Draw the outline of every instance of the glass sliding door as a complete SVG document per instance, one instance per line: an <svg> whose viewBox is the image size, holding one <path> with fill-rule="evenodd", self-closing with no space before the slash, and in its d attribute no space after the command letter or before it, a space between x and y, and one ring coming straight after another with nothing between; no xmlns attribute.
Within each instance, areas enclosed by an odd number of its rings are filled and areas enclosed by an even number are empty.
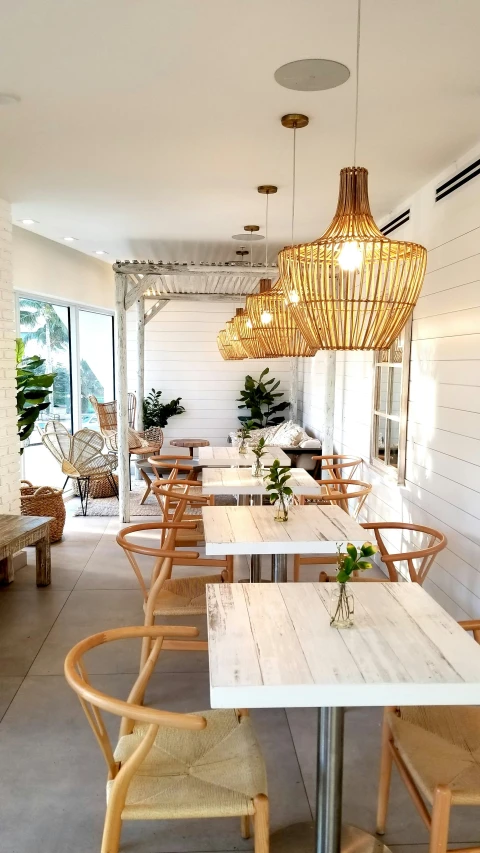
<svg viewBox="0 0 480 853"><path fill-rule="evenodd" d="M25 356L38 356L46 360L41 372L54 372L56 376L53 385L50 406L42 412L22 456L23 476L35 485L49 485L62 488L65 478L58 463L41 442L41 435L48 420L55 420L63 424L70 434L83 427L98 430L98 421L88 398L92 394L102 403L115 399L114 368L113 314L104 312L84 309L78 306L58 303L23 294L17 297L17 335L25 342Z"/></svg>
<svg viewBox="0 0 480 853"><path fill-rule="evenodd" d="M81 414L81 425L93 429L98 429L98 419L88 398L93 395L101 402L108 402L115 399L114 384L113 333L113 316L79 309L78 314L78 342L80 373Z"/></svg>

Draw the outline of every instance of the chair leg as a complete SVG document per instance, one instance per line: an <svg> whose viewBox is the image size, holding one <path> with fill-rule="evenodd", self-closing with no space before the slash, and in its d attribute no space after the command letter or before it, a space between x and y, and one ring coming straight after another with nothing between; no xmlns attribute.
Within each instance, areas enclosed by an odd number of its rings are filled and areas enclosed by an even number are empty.
<svg viewBox="0 0 480 853"><path fill-rule="evenodd" d="M233 555L228 555L227 558L226 572L227 574L227 583L233 583L234 579L234 560Z"/></svg>
<svg viewBox="0 0 480 853"><path fill-rule="evenodd" d="M451 803L451 791L447 785L438 785L435 791L431 822L430 836L429 853L446 853L447 849L448 841L449 822Z"/></svg>
<svg viewBox="0 0 480 853"><path fill-rule="evenodd" d="M118 853L120 845L120 840L122 825L121 812L122 810L116 802L107 808L101 847L101 853Z"/></svg>
<svg viewBox="0 0 480 853"><path fill-rule="evenodd" d="M254 799L255 812L254 817L254 853L269 853L269 804L268 797L263 794L259 794Z"/></svg>
<svg viewBox="0 0 480 853"><path fill-rule="evenodd" d="M294 582L298 582L300 577L300 555L294 555L293 576L293 578Z"/></svg>
<svg viewBox="0 0 480 853"><path fill-rule="evenodd" d="M244 839L250 839L250 817L247 815L242 815L240 819L241 823L241 837Z"/></svg>
<svg viewBox="0 0 480 853"><path fill-rule="evenodd" d="M69 477L68 475L67 477L64 484L62 488L62 492L64 491L67 484L70 478Z"/></svg>
<svg viewBox="0 0 480 853"><path fill-rule="evenodd" d="M86 516L87 514L88 506L89 490L90 478L86 476L85 481L85 510L84 515Z"/></svg>
<svg viewBox="0 0 480 853"><path fill-rule="evenodd" d="M390 747L392 736L387 715L389 709L385 709L383 718L380 769L379 788L377 808L377 813L376 830L377 834L383 835L385 831L385 827L388 807L391 777L393 759Z"/></svg>
<svg viewBox="0 0 480 853"><path fill-rule="evenodd" d="M77 481L79 493L79 495L81 503L82 515L85 516L86 512L84 506L84 497L82 489L82 478L78 478Z"/></svg>

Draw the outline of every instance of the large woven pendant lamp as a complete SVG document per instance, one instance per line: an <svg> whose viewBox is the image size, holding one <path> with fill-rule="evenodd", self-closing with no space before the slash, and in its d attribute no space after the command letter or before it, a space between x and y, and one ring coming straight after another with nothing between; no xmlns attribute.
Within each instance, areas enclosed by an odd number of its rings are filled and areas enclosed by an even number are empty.
<svg viewBox="0 0 480 853"><path fill-rule="evenodd" d="M319 347L311 347L302 335L294 319L293 315L288 309L281 277L272 289L270 279L264 279L260 281L260 292L247 297L245 309L250 321L252 332L263 347L268 348L274 357L310 357L314 355ZM295 215L296 161L296 130L308 126L309 120L307 116L300 114L289 114L282 117L282 125L293 130L293 169L292 192L292 245L293 241Z"/></svg>
<svg viewBox="0 0 480 853"><path fill-rule="evenodd" d="M336 213L329 227L319 239L311 243L288 247L279 252L278 261L281 278L286 291L288 308L304 337L312 347L337 350L373 350L389 348L403 329L417 301L424 278L426 262L426 249L419 244L387 239L375 224L370 209L368 195L367 170L356 165L361 0L358 0L356 100L354 146L354 167L341 169L339 195Z"/></svg>
<svg viewBox="0 0 480 853"><path fill-rule="evenodd" d="M222 329L217 336L217 344L219 352L224 360L240 360L245 358L246 354L239 355L230 341L228 333L225 329Z"/></svg>
<svg viewBox="0 0 480 853"><path fill-rule="evenodd" d="M244 308L237 308L236 315L225 325L233 330L247 356L247 357L256 359L272 357L273 355L269 348L264 346L254 333L252 325Z"/></svg>

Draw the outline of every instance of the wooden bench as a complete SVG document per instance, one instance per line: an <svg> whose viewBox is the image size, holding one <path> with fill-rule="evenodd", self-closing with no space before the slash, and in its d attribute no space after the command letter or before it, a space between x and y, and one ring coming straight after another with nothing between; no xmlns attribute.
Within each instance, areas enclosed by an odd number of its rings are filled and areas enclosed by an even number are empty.
<svg viewBox="0 0 480 853"><path fill-rule="evenodd" d="M48 586L51 581L50 525L51 517L43 516L0 515L0 584L8 584L14 580L13 555L27 546L34 545L36 549L36 583L38 587Z"/></svg>

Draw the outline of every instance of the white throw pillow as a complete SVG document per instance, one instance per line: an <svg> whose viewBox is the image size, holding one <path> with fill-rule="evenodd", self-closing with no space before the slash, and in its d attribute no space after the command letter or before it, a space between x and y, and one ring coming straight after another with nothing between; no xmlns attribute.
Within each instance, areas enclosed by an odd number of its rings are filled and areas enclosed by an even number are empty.
<svg viewBox="0 0 480 853"><path fill-rule="evenodd" d="M284 446L288 447L296 444L297 437L303 433L302 427L292 421L287 421L279 425L274 437L274 444L277 446Z"/></svg>

